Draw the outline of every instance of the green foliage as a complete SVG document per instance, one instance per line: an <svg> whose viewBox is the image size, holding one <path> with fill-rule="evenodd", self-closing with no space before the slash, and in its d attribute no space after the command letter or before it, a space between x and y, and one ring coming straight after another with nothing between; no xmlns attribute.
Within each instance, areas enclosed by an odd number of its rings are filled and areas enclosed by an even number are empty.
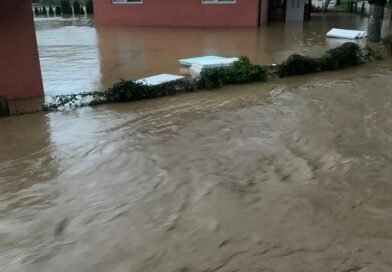
<svg viewBox="0 0 392 272"><path fill-rule="evenodd" d="M52 101L46 104L44 110L49 111L54 111L69 108L73 108L108 103L114 103L154 98L207 89L212 89L221 87L226 84L236 84L267 80L267 69L259 65L252 65L247 57L241 57L239 61L234 63L233 66L229 67L210 69L204 69L200 76L194 80L184 80L166 83L154 86L150 86L128 80L122 80L114 85L106 91L102 92L85 92L76 94L62 95L52 97Z"/></svg>
<svg viewBox="0 0 392 272"><path fill-rule="evenodd" d="M322 70L336 70L341 69L347 66L355 66L361 63L360 54L360 48L358 44L350 42L348 42L336 48L327 51L325 56L322 57L323 63L325 65Z"/></svg>
<svg viewBox="0 0 392 272"><path fill-rule="evenodd" d="M39 10L36 6L34 9L34 14L37 16L41 15L40 14Z"/></svg>
<svg viewBox="0 0 392 272"><path fill-rule="evenodd" d="M392 55L392 35L390 35L386 37L383 41L383 43L386 48L388 52L388 53Z"/></svg>
<svg viewBox="0 0 392 272"><path fill-rule="evenodd" d="M257 81L261 82L267 80L267 68L257 65L251 64L247 57L240 57L239 61L235 62L232 66L226 67L215 68L203 69L198 80L198 89L212 89L219 88L227 84L237 84L255 82Z"/></svg>
<svg viewBox="0 0 392 272"><path fill-rule="evenodd" d="M93 5L93 1L91 0L87 0L86 3L86 13L90 15L94 13Z"/></svg>
<svg viewBox="0 0 392 272"><path fill-rule="evenodd" d="M111 103L115 103L154 98L177 94L187 92L191 92L196 90L196 85L194 81L179 81L166 83L154 86L149 86L129 80L121 80L120 82L116 83L106 91L102 92L85 92L74 94L60 95L52 97L52 101L46 104L44 108L45 111L56 111L71 108L75 108L87 106Z"/></svg>
<svg viewBox="0 0 392 272"><path fill-rule="evenodd" d="M81 15L85 15L85 12L82 6L80 9L80 13Z"/></svg>
<svg viewBox="0 0 392 272"><path fill-rule="evenodd" d="M111 88L104 93L104 97L106 102L110 103L130 101L155 98L164 96L173 95L185 92L194 91L195 89L195 84L191 81L179 81L166 83L154 86L150 86L135 82L136 81L122 80L117 83Z"/></svg>
<svg viewBox="0 0 392 272"><path fill-rule="evenodd" d="M318 72L323 71L331 71L335 70L342 69L348 66L355 66L365 62L365 57L363 54L363 52L357 44L350 42L348 42L336 48L327 51L324 55L319 58L315 58L298 55L297 54L289 56L289 58L279 66L278 73L279 77L283 77L299 75ZM369 54L374 53L369 50L365 53Z"/></svg>
<svg viewBox="0 0 392 272"><path fill-rule="evenodd" d="M65 15L72 15L73 13L70 1L68 0L61 0L60 4L61 6L62 14Z"/></svg>
<svg viewBox="0 0 392 272"><path fill-rule="evenodd" d="M288 59L279 66L278 73L279 77L285 77L289 76L300 75L317 72L321 70L319 60L314 58L303 56L296 54L289 56Z"/></svg>
<svg viewBox="0 0 392 272"><path fill-rule="evenodd" d="M42 15L47 16L48 13L46 7L45 6L43 7L41 13L42 11Z"/></svg>
<svg viewBox="0 0 392 272"><path fill-rule="evenodd" d="M74 13L75 15L79 15L81 10L80 2L76 0L74 0L73 3L73 7Z"/></svg>

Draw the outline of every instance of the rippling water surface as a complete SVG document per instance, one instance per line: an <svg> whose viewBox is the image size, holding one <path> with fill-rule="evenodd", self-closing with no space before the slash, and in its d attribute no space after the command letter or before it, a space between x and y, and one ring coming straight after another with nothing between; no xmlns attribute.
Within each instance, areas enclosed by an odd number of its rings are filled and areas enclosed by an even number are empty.
<svg viewBox="0 0 392 272"><path fill-rule="evenodd" d="M26 115L0 119L0 271L11 272L114 271L119 272L140 271L187 271L191 272L234 271L321 271L387 271L391 270L392 176L392 61L388 59L353 69L274 81L264 84L252 84L226 87L217 91L187 94L146 101L95 107L66 112ZM148 65L137 68L119 57L116 67L104 63L102 57L96 82L103 86L115 79L110 68L143 74L154 70ZM110 46L121 47L120 53L132 49L117 41ZM156 50L173 50L163 39ZM283 56L264 54L265 61L273 61ZM314 52L329 45L314 41ZM178 67L167 60L169 70ZM111 65L115 54L108 53ZM235 54L228 49L227 55Z"/></svg>

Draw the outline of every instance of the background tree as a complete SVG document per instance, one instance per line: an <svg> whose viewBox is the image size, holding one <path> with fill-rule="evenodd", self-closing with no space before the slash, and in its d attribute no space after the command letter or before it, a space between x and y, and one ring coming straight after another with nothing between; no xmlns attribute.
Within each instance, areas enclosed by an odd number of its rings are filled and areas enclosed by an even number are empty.
<svg viewBox="0 0 392 272"><path fill-rule="evenodd" d="M73 1L73 8L75 16L77 13L79 16L81 9L80 2L76 0L77 1Z"/></svg>
<svg viewBox="0 0 392 272"><path fill-rule="evenodd" d="M368 26L368 41L373 42L380 42L381 40L381 33L382 25L384 14L384 9L386 4L386 0L368 0L369 4L371 5L371 9Z"/></svg>
<svg viewBox="0 0 392 272"><path fill-rule="evenodd" d="M86 13L90 15L94 13L93 7L93 3L92 0L87 0L86 3Z"/></svg>
<svg viewBox="0 0 392 272"><path fill-rule="evenodd" d="M73 13L70 1L68 0L61 0L61 6L62 14L65 15L72 15Z"/></svg>
<svg viewBox="0 0 392 272"><path fill-rule="evenodd" d="M55 15L57 16L61 16L62 13L61 8L60 6L56 6L55 11Z"/></svg>
<svg viewBox="0 0 392 272"><path fill-rule="evenodd" d="M52 6L49 6L49 14L50 16L54 16L54 11Z"/></svg>
<svg viewBox="0 0 392 272"><path fill-rule="evenodd" d="M38 8L39 7L35 7L34 12L36 16L39 16L40 14L40 12Z"/></svg>
<svg viewBox="0 0 392 272"><path fill-rule="evenodd" d="M45 16L47 16L48 12L47 14L47 10L45 6L42 8L42 14Z"/></svg>

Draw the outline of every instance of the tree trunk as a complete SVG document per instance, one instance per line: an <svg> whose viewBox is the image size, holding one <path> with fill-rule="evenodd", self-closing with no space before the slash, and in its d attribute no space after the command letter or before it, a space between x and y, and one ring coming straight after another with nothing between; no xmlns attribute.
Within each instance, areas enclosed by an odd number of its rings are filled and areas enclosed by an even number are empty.
<svg viewBox="0 0 392 272"><path fill-rule="evenodd" d="M384 11L384 6L373 4L371 6L371 11L369 19L368 30L368 41L373 42L380 42L381 40L381 31L383 19Z"/></svg>
<svg viewBox="0 0 392 272"><path fill-rule="evenodd" d="M325 2L323 6L322 7L322 12L325 13L327 12L329 4L331 0L325 0Z"/></svg>

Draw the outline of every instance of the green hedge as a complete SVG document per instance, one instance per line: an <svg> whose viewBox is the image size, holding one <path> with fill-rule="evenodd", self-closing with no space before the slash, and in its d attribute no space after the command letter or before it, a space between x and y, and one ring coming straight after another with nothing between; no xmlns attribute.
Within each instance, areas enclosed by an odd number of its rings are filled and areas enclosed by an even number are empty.
<svg viewBox="0 0 392 272"><path fill-rule="evenodd" d="M155 98L160 97L182 93L196 90L196 84L192 81L179 81L166 83L154 86L150 86L128 80L122 80L117 83L111 88L104 92L102 97L96 98L93 102L93 104L98 104L102 102L114 103L121 102L138 100Z"/></svg>
<svg viewBox="0 0 392 272"><path fill-rule="evenodd" d="M213 68L203 69L198 80L198 85L197 83L199 89L213 89L222 87L223 85L232 84L238 84L254 82L262 82L267 80L267 69L259 65L255 65L250 63L249 58L244 56L240 57L239 61L235 62L232 66L228 67Z"/></svg>
<svg viewBox="0 0 392 272"><path fill-rule="evenodd" d="M363 51L356 43L348 42L336 48L329 50L322 56L318 58L307 57L296 54L289 56L287 60L282 63L279 67L278 72L279 77L283 77L299 75L324 71L331 71L335 70L342 69L348 66L354 66L358 65L364 61L364 55Z"/></svg>
<svg viewBox="0 0 392 272"><path fill-rule="evenodd" d="M242 57L230 67L208 69L204 69L199 77L193 80L185 80L167 83L154 86L149 86L129 80L122 80L114 85L105 92L85 92L77 94L61 95L52 97L52 102L45 105L45 110L50 111L58 110L67 107L74 108L78 107L108 103L114 103L155 98L182 93L208 89L213 89L221 87L226 84L236 84L260 81L267 81L267 69L259 65L251 64L247 57Z"/></svg>

